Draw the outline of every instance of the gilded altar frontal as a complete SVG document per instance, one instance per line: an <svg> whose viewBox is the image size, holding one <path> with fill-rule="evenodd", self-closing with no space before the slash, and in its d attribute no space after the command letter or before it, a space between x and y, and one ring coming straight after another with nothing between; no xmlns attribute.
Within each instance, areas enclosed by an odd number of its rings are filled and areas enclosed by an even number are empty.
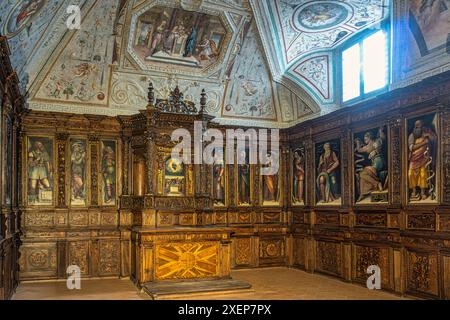
<svg viewBox="0 0 450 320"><path fill-rule="evenodd" d="M5 0L0 2L0 174L0 300L185 300L161 311L184 318L246 315L265 317L279 315L276 300L387 300L450 300L450 0L280 0ZM254 304L226 303L215 306L215 300L262 300ZM204 300L196 306L189 300Z"/></svg>

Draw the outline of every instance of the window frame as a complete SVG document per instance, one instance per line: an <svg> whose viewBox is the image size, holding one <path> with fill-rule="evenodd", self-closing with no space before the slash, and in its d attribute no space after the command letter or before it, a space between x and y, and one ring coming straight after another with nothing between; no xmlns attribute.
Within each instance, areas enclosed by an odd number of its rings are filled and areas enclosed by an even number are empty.
<svg viewBox="0 0 450 320"><path fill-rule="evenodd" d="M380 23L380 28L366 30L354 36L337 49L338 65L339 70L338 74L340 85L340 103L344 106L350 105L373 97L388 91L391 80L391 53L392 41L390 21L388 19ZM366 93L364 91L364 66L363 61L364 57L362 44L364 40L379 31L384 31L387 39L387 82L385 86L379 89ZM359 76L360 80L360 95L354 98L344 101L343 63L343 52L348 49L357 44L359 44L360 52L360 60L361 60Z"/></svg>

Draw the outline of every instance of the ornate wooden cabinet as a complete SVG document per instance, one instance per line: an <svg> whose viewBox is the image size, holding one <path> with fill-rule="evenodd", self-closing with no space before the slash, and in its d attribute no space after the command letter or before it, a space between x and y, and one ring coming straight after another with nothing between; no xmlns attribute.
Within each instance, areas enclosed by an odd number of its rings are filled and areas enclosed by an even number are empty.
<svg viewBox="0 0 450 320"><path fill-rule="evenodd" d="M18 87L18 78L11 65L9 59L10 53L6 38L0 35L0 104L1 108L0 125L0 139L1 143L0 158L0 172L1 176L0 193L1 208L0 217L0 299L10 299L18 283L18 266L17 262L19 254L18 249L20 245L20 223L21 211L19 205L18 191L19 189L19 163L18 150L20 150L19 140L21 115L23 111L23 100Z"/></svg>
<svg viewBox="0 0 450 320"><path fill-rule="evenodd" d="M212 118L204 113L206 102L206 95L203 91L198 111L193 103L184 100L183 95L177 87L167 100L155 100L152 86L149 87L149 103L147 109L132 117L121 117L123 137L125 143L124 164L124 193L121 197L120 208L120 215L126 218L131 228L131 277L139 285L152 281L202 279L219 279L230 278L230 236L232 228L205 226L203 217L211 213L213 204L212 193L212 166L193 160L203 149L203 145L200 141L200 150L193 145L200 134L200 139ZM181 128L184 132L187 145L194 151L185 162L171 156L172 150L179 141L173 142L171 138L173 131Z"/></svg>

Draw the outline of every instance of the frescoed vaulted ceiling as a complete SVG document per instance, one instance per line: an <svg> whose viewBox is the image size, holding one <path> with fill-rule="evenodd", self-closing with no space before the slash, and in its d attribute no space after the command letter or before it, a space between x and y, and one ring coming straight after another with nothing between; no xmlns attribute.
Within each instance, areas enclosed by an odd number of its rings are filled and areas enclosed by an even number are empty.
<svg viewBox="0 0 450 320"><path fill-rule="evenodd" d="M153 82L158 98L166 98L171 89L178 85L186 98L198 103L201 91L205 87L208 97L207 111L223 123L277 127L285 127L337 109L333 49L360 31L372 27L389 15L389 0L310 1L292 0L51 0L2 0L0 4L0 33L7 36L13 53L12 59L27 95L30 108L40 110L111 115L132 114L145 107L148 83ZM66 23L69 17L68 5L78 5L81 9L81 30L69 30Z"/></svg>
<svg viewBox="0 0 450 320"><path fill-rule="evenodd" d="M380 22L389 17L390 5L390 0L352 0L338 1L318 0L314 1L304 0L286 0L270 1L250 0L267 54L273 77L279 81L291 81L305 88L320 105L334 104L335 100L334 70L335 60L332 50L359 32L369 28L378 27Z"/></svg>

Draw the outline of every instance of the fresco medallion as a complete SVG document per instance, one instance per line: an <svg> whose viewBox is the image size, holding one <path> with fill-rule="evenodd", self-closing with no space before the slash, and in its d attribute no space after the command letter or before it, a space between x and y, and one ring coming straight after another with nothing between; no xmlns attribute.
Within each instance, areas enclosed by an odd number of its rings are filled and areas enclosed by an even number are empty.
<svg viewBox="0 0 450 320"><path fill-rule="evenodd" d="M8 38L11 38L18 34L23 30L30 27L32 22L37 16L46 4L47 0L29 0L27 1L19 1L7 17L3 32Z"/></svg>
<svg viewBox="0 0 450 320"><path fill-rule="evenodd" d="M293 15L293 24L298 30L306 32L316 32L325 31L334 28L347 22L353 17L353 11L352 7L342 2L330 1L311 1L300 6L296 9Z"/></svg>

